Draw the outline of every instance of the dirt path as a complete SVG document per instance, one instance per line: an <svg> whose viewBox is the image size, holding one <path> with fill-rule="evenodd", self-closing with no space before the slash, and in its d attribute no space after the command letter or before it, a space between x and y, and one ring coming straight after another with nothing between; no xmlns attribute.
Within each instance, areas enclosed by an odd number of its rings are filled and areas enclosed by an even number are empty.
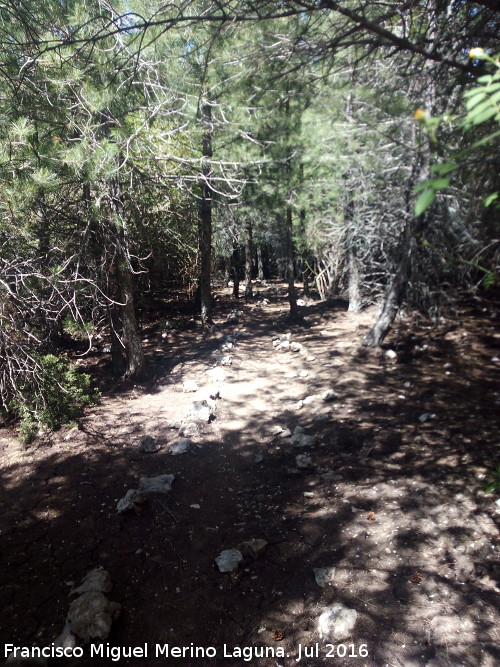
<svg viewBox="0 0 500 667"><path fill-rule="evenodd" d="M121 603L124 610L109 639L111 647L148 647L148 658L120 658L121 665L254 665L258 667L305 665L440 667L461 665L488 667L499 663L495 645L499 638L496 503L482 491L498 450L499 385L499 339L491 310L466 312L434 329L400 326L386 346L397 353L359 351L359 343L374 313L350 316L339 307L315 304L303 308L307 321L297 326L286 325L284 300L275 286L261 286L258 304L244 305L238 322L224 323L230 306L219 306L220 323L215 338L203 342L195 331L177 335L152 327L147 344L155 382L105 399L85 416L80 430L64 431L26 450L6 430L0 431L2 564L0 579L2 600L1 643L48 645L61 632L69 604L68 592L91 569L101 565L109 571L115 584L110 598ZM179 436L169 423L183 418L188 407L213 382L206 373L222 354L231 356L216 404L216 418L194 439L195 451L174 457L168 447ZM325 607L339 601L358 613L355 628L344 649L329 649L316 633L316 619ZM117 515L116 502L144 476L174 473L173 489L167 496L155 496L137 513ZM253 537L269 542L261 558L246 560L234 574L220 574L214 560L219 553ZM297 448L275 431L299 426L316 439L312 448ZM185 648L187 657L155 657L155 644ZM276 350L272 338L289 332L300 351ZM333 579L323 588L315 582L313 568L336 567ZM147 434L163 445L157 453L142 453L139 445ZM111 659L90 658L88 653L74 665L112 664ZM217 656L193 657L196 648L214 647ZM185 380L197 381L200 394L181 391ZM296 455L310 456L310 467L298 468ZM323 393L334 389L336 399L325 403ZM258 658L263 646L276 657Z"/></svg>

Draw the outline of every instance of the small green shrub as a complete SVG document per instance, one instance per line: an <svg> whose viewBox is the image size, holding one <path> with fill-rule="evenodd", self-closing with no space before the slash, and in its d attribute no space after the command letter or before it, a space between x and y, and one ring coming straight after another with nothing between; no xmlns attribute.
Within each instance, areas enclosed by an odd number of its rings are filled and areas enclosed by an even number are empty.
<svg viewBox="0 0 500 667"><path fill-rule="evenodd" d="M23 442L30 442L41 427L52 430L79 417L85 406L95 403L99 396L90 386L90 375L81 372L64 358L50 354L33 358L36 363L36 370L31 375L29 380L25 380L19 388L23 398L22 402L18 399L14 407L15 411L21 418L19 426L19 436Z"/></svg>
<svg viewBox="0 0 500 667"><path fill-rule="evenodd" d="M500 493L500 466L498 466L492 476L488 480L487 487L486 485L485 492L488 493Z"/></svg>
<svg viewBox="0 0 500 667"><path fill-rule="evenodd" d="M84 340L94 333L94 326L92 322L84 322L75 320L72 316L67 316L63 322L63 331L72 338L76 340Z"/></svg>
<svg viewBox="0 0 500 667"><path fill-rule="evenodd" d="M31 443L37 435L39 428L38 424L29 413L24 413L22 418L18 425L18 437L21 443L26 445Z"/></svg>

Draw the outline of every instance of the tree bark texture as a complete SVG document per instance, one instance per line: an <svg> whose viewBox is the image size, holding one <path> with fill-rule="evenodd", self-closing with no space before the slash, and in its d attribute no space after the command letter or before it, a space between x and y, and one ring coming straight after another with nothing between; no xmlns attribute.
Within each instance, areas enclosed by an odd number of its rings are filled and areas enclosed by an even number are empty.
<svg viewBox="0 0 500 667"><path fill-rule="evenodd" d="M245 225L246 231L245 258L245 299L249 300L253 298L252 280L253 260L253 249L252 226L251 220L247 220Z"/></svg>
<svg viewBox="0 0 500 667"><path fill-rule="evenodd" d="M348 282L348 291L349 303L348 312L357 313L361 310L361 290L360 269L358 260L352 248L350 248L348 254L349 267Z"/></svg>
<svg viewBox="0 0 500 667"><path fill-rule="evenodd" d="M124 226L121 217L123 206L122 194L120 184L116 178L110 184L110 191L112 206L116 219L110 224L114 225L114 256L111 271L110 285L112 289L110 296L116 302L110 306L109 313L111 332L111 342L113 365L116 372L128 379L137 379L144 375L145 361L135 313L134 300L134 281L127 251L127 239Z"/></svg>
<svg viewBox="0 0 500 667"><path fill-rule="evenodd" d="M376 321L368 333L363 340L363 346L376 347L382 344L383 341L390 330L403 301L410 274L411 266L411 256L413 247L415 243L414 239L408 228L405 238L405 242L402 251L402 256L397 271L387 289L381 311Z"/></svg>
<svg viewBox="0 0 500 667"><path fill-rule="evenodd" d="M287 271L288 293L288 298L290 310L290 319L296 319L298 315L298 310L294 279L295 266L294 265L293 223L292 212L291 206L287 206L286 215L286 222L285 226L286 234L286 246L287 252L286 263Z"/></svg>
<svg viewBox="0 0 500 667"><path fill-rule="evenodd" d="M257 247L257 261L258 279L262 281L263 279L264 281L264 270L262 253L262 249L260 245L258 246Z"/></svg>
<svg viewBox="0 0 500 667"><path fill-rule="evenodd" d="M304 251L302 261L302 269L303 289L303 293L305 297L310 297L310 290L309 283L310 273L308 263L308 253Z"/></svg>
<svg viewBox="0 0 500 667"><path fill-rule="evenodd" d="M301 255L301 273L303 284L303 293L305 297L309 297L310 293L309 286L309 281L310 273L308 263L308 252L306 248L304 248ZM301 208L299 215L300 217L300 224L301 232L304 239L306 236L306 212L304 208ZM300 168L301 178L301 183L304 179L303 172L303 166L301 163L301 170Z"/></svg>
<svg viewBox="0 0 500 667"><path fill-rule="evenodd" d="M127 258L124 256L124 262L119 264L118 277L120 288L120 299L123 305L121 307L122 342L125 350L126 364L125 377L128 379L138 379L144 374L145 366L144 356L136 318L134 303L134 283L132 273L128 265Z"/></svg>
<svg viewBox="0 0 500 667"><path fill-rule="evenodd" d="M233 287L233 298L239 299L240 270L240 265L239 246L236 240L233 242L232 263Z"/></svg>
<svg viewBox="0 0 500 667"><path fill-rule="evenodd" d="M406 216L406 222L398 268L386 290L382 308L373 326L363 340L363 345L373 347L380 346L388 333L404 300L408 283L410 279L412 266L412 255L417 247L417 236L423 232L428 224L430 211L426 212L417 219L413 214L414 188L416 184L424 182L429 176L429 167L432 148L430 140L426 134L422 134L420 146L414 128L413 144L419 149L413 169L407 183L405 200ZM422 92L425 109L432 117L435 113L437 96L436 91L436 83L433 75L432 64L427 60L422 73ZM436 1L430 3L429 29L427 34L430 50L438 37L435 20L438 13Z"/></svg>
<svg viewBox="0 0 500 667"><path fill-rule="evenodd" d="M211 265L212 225L212 192L210 182L211 170L210 159L212 155L212 136L211 127L212 111L210 105L204 104L202 110L202 119L205 126L202 142L202 154L203 158L202 169L202 188L199 221L200 285L201 314L202 326L205 333L209 330L212 324Z"/></svg>

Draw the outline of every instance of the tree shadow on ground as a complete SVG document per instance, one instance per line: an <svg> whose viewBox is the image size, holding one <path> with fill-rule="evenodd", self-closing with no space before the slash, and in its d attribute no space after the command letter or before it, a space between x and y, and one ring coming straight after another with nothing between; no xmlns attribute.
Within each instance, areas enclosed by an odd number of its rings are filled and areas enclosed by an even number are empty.
<svg viewBox="0 0 500 667"><path fill-rule="evenodd" d="M48 645L63 627L71 587L90 569L101 565L110 571L115 586L110 598L123 604L123 612L109 639L111 646L150 646L149 658L121 659L120 665L161 665L166 657L154 657L154 644L184 647L217 647L217 658L175 658L176 665L293 665L301 646L318 647L318 656L304 656L300 664L315 667L331 663L316 632L316 618L326 605L341 602L359 613L353 637L344 643L359 657L333 656L335 665L494 665L497 627L495 569L493 543L495 528L488 502L473 480L488 471L498 434L494 369L480 362L487 350L434 339L430 350L396 349L403 361L390 360L381 352L359 354L357 342L346 314L337 312L326 335L321 334L323 322L316 312L310 329L298 326L291 334L316 356L304 381L284 377L304 364L304 357L282 357L282 370L265 365L275 353L270 340L282 325L279 312L260 314L257 308L243 317L232 369L233 378L219 402L216 421L205 427L196 453L173 457L166 447L154 454L143 454L137 446L154 414L126 393L119 404L105 405L88 415L83 430L46 448L22 450L0 472L3 565L0 579L4 602L0 641L22 645ZM176 474L171 494L153 497L138 514L116 515L116 501L142 477L164 473ZM220 574L213 559L222 551L251 538L264 538L270 543L262 558L247 561L233 574ZM274 659L223 657L223 644L231 654L233 646L281 648L286 656ZM277 425L293 429L298 425L317 438L313 448L299 449L271 429ZM179 363L211 364L211 352L222 340L222 336L185 357L179 346ZM313 567L335 566L335 576L324 589L314 583ZM325 404L320 394L326 386L338 392L336 401ZM300 469L295 458L301 453L311 456L311 468ZM175 436L159 423L157 435L169 442ZM169 401L171 386L158 379L157 388ZM87 655L77 665L111 664ZM368 658L359 656L359 645L367 644ZM317 395L310 403L298 407L297 401ZM120 426L134 422L134 429L120 431ZM168 419L171 406L167 402L163 414Z"/></svg>

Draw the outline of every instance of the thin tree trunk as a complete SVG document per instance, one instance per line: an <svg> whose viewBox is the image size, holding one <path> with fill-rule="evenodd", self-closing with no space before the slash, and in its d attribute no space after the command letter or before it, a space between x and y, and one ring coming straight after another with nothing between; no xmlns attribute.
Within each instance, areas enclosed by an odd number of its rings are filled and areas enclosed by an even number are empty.
<svg viewBox="0 0 500 667"><path fill-rule="evenodd" d="M349 299L349 303L348 312L357 313L361 310L361 286L359 262L352 248L350 248L348 253L349 257L348 291Z"/></svg>
<svg viewBox="0 0 500 667"><path fill-rule="evenodd" d="M120 313L122 329L122 341L125 353L126 363L125 377L128 379L138 379L143 376L145 368L145 363L141 340L139 334L134 304L134 291L133 276L122 248L121 258L119 258L117 264L119 268L117 272L120 289L120 300L122 304Z"/></svg>
<svg viewBox="0 0 500 667"><path fill-rule="evenodd" d="M257 260L258 274L258 278L260 281L264 280L264 270L263 263L262 250L261 245L257 246Z"/></svg>
<svg viewBox="0 0 500 667"><path fill-rule="evenodd" d="M309 277L308 256L308 252L305 246L302 252L301 261L301 272L303 284L303 293L305 297L309 297ZM303 243L305 243L306 231L306 212L304 208L301 208L300 213L300 223L301 231L303 238ZM301 163L301 181L303 181L303 166Z"/></svg>
<svg viewBox="0 0 500 667"><path fill-rule="evenodd" d="M239 299L240 270L240 266L239 245L236 239L233 243L232 263L233 279L233 298Z"/></svg>
<svg viewBox="0 0 500 667"><path fill-rule="evenodd" d="M245 299L249 300L253 298L252 280L253 258L253 249L252 226L251 220L247 220L245 225L246 229L245 259Z"/></svg>
<svg viewBox="0 0 500 667"><path fill-rule="evenodd" d="M205 127L202 143L203 164L202 169L202 190L199 221L200 280L201 319L204 334L210 330L212 323L211 266L212 222L212 192L210 184L211 170L210 159L212 155L212 138L211 127L212 111L210 105L204 104L202 110L202 117Z"/></svg>
<svg viewBox="0 0 500 667"><path fill-rule="evenodd" d="M410 274L412 249L415 244L414 238L408 226L402 251L402 256L396 273L386 291L382 309L376 321L368 333L363 340L363 345L370 347L377 347L383 342L391 327L402 303L404 298Z"/></svg>
<svg viewBox="0 0 500 667"><path fill-rule="evenodd" d="M379 346L387 335L403 302L411 274L412 262L412 255L417 246L416 236L422 233L429 221L429 210L417 219L413 216L414 187L416 183L421 183L429 177L429 166L431 151L431 143L428 135L423 135L420 147L418 147L415 126L413 126L413 144L420 149L413 171L408 180L405 199L406 215L407 221L404 234L400 260L396 273L385 292L384 303L375 323L363 340L363 345L371 347ZM422 86L424 106L430 116L434 116L436 103L436 85L432 70L433 64L429 61L425 61L422 75L423 82ZM430 25L428 35L429 50L432 51L433 45L438 37L435 20L438 12L435 0L431 0L429 8L429 17Z"/></svg>
<svg viewBox="0 0 500 667"><path fill-rule="evenodd" d="M293 228L292 211L291 206L287 206L286 215L286 223L285 227L286 231L286 243L287 255L286 260L288 288L288 298L290 310L290 318L295 320L298 316L298 310L295 286L294 281L294 258L293 235Z"/></svg>
<svg viewBox="0 0 500 667"><path fill-rule="evenodd" d="M302 269L303 289L303 293L305 297L310 297L309 276L310 276L309 269L307 262L308 256L305 250L303 254L302 265Z"/></svg>
<svg viewBox="0 0 500 667"><path fill-rule="evenodd" d="M119 308L118 304L110 303L107 308L109 327L110 329L111 355L113 374L117 377L124 377L126 370L126 363L124 351L120 336L121 326L121 321L119 315ZM114 278L109 284L113 284L113 286L118 292L118 286Z"/></svg>
<svg viewBox="0 0 500 667"><path fill-rule="evenodd" d="M231 263L231 258L229 257L224 257L222 261L223 261L223 270L224 272L223 283L225 287L228 287L230 281Z"/></svg>
<svg viewBox="0 0 500 667"><path fill-rule="evenodd" d="M135 313L134 300L134 280L127 252L127 239L122 218L123 201L120 183L116 178L110 184L112 204L116 218L113 222L115 230L114 248L115 252L113 267L113 277L111 283L113 285L112 296L118 303L112 305L110 309L110 319L113 363L116 369L123 368L123 374L125 379L138 379L144 375L145 361Z"/></svg>

